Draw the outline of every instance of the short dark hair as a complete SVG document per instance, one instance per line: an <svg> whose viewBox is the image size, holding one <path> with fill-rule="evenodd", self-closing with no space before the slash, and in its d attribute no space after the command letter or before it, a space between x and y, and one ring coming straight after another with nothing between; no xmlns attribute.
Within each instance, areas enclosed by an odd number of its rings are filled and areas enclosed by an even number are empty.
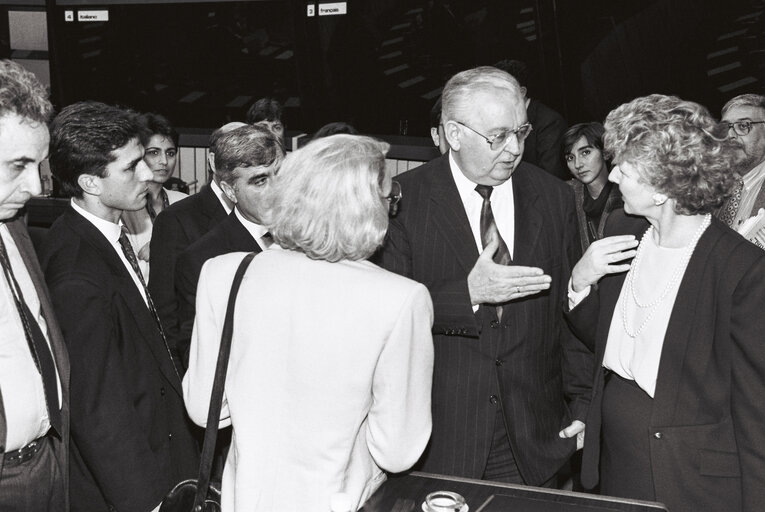
<svg viewBox="0 0 765 512"><path fill-rule="evenodd" d="M14 114L37 123L48 124L52 113L52 106L48 98L48 92L39 81L34 74L13 61L0 59L0 118L10 114Z"/></svg>
<svg viewBox="0 0 765 512"><path fill-rule="evenodd" d="M284 150L277 136L265 127L258 125L244 125L221 135L216 141L214 155L216 173L222 181L230 183L235 179L234 170L239 167L270 166L278 159L284 158Z"/></svg>
<svg viewBox="0 0 765 512"><path fill-rule="evenodd" d="M179 134L173 127L168 119L162 115L154 113L143 113L139 119L142 125L141 142L145 147L153 135L160 135L170 139L177 149L179 142Z"/></svg>
<svg viewBox="0 0 765 512"><path fill-rule="evenodd" d="M281 121L283 108L281 103L275 99L270 97L266 97L258 100L250 107L247 113L246 120L247 124L254 124L261 121L267 121L271 122L276 121Z"/></svg>
<svg viewBox="0 0 765 512"><path fill-rule="evenodd" d="M316 131L312 138L314 140L336 134L343 134L358 135L358 131L350 124L345 122L339 121L341 122L335 122L327 123Z"/></svg>
<svg viewBox="0 0 765 512"><path fill-rule="evenodd" d="M83 174L88 174L103 177L107 165L116 159L112 152L125 146L134 139L140 140L141 126L137 114L129 110L97 102L87 101L72 104L64 108L51 122L51 140L49 160L52 173L58 179L63 195L81 198L84 193L78 183L78 177Z"/></svg>
<svg viewBox="0 0 765 512"><path fill-rule="evenodd" d="M430 128L437 128L441 124L441 120L442 102L441 96L440 95L432 107L430 111Z"/></svg>
<svg viewBox="0 0 765 512"><path fill-rule="evenodd" d="M588 144L603 152L603 139L605 130L602 124L597 122L590 122L588 123L582 123L571 126L564 134L562 147L564 155L569 153L574 144L582 137L586 139Z"/></svg>
<svg viewBox="0 0 765 512"><path fill-rule="evenodd" d="M508 73L515 78L521 87L527 88L527 94L528 92L528 81L529 75L528 66L523 61L512 59L505 59L496 63L494 67L498 68Z"/></svg>

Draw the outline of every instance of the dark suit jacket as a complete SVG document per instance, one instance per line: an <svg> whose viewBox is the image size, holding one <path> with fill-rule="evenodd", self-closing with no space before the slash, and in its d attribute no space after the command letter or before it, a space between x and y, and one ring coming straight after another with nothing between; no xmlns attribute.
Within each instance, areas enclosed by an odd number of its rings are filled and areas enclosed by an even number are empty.
<svg viewBox="0 0 765 512"><path fill-rule="evenodd" d="M563 137L568 127L567 123L559 113L536 100L531 98L527 111L528 120L532 123L533 129L524 143L523 161L536 165L551 174L563 180L571 179L571 175L563 164L562 157L562 147Z"/></svg>
<svg viewBox="0 0 765 512"><path fill-rule="evenodd" d="M700 239L681 282L669 322L662 351L649 429L650 455L657 501L663 502L671 511L759 511L765 502L765 409L765 349L763 343L765 327L765 253L715 219ZM592 404L587 420L581 482L588 487L597 484L601 425L600 417L604 376L601 366L614 310L626 273L601 278L598 288L568 314L568 318L582 340L590 344L596 355ZM606 235L630 233L640 237L647 227L642 218L629 218L618 209L609 220Z"/></svg>
<svg viewBox="0 0 765 512"><path fill-rule="evenodd" d="M179 331L176 345L186 369L188 365L189 349L195 314L195 305L197 286L202 267L207 260L223 254L234 252L261 252L261 248L237 217L234 211L227 218L181 253L177 260L175 282L178 305L178 317Z"/></svg>
<svg viewBox="0 0 765 512"><path fill-rule="evenodd" d="M19 218L8 222L7 226L11 235L14 240L37 292L43 315L46 321L49 339L54 360L57 368L62 389L62 431L60 437L52 436L54 450L60 465L60 470L64 478L64 488L68 494L69 430L69 395L70 371L69 358L60 329L57 322L42 272L33 245L23 221ZM0 446L4 447L7 434L6 420L2 402L2 395L0 392ZM2 478L5 448L0 450L0 478ZM65 505L68 511L68 499Z"/></svg>
<svg viewBox="0 0 765 512"><path fill-rule="evenodd" d="M561 310L571 266L578 256L578 241L571 188L530 164L521 163L512 178L515 204L514 264L540 267L553 278L549 291L506 304L500 325L494 307L481 307L473 313L466 278L478 258L478 251L459 194L450 172L447 154L398 177L404 192L399 214L392 220L380 257L383 267L426 284L432 296L435 316L433 330L435 357L433 388L433 432L420 469L430 472L474 478L482 477L491 443L497 407L503 408L510 441L525 483L536 485L550 479L575 449L574 439L561 440L557 433L575 418L584 419L588 400L591 353L568 332Z"/></svg>
<svg viewBox="0 0 765 512"><path fill-rule="evenodd" d="M170 205L158 215L154 222L150 247L150 275L148 286L172 349L174 350L179 328L177 313L178 306L176 298L174 279L177 258L190 244L197 240L226 218L226 212L210 186L205 186L196 194Z"/></svg>
<svg viewBox="0 0 765 512"><path fill-rule="evenodd" d="M53 302L71 358L72 373L70 495L73 510L92 510L147 511L158 505L165 494L181 479L194 477L198 469L198 450L183 403L181 382L154 320L133 280L113 247L96 227L70 208L52 226L43 245L40 256Z"/></svg>

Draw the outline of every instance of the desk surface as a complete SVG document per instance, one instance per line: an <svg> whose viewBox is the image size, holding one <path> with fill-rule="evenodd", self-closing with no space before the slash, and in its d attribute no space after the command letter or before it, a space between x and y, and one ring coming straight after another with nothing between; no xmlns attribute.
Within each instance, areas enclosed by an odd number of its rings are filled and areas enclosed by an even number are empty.
<svg viewBox="0 0 765 512"><path fill-rule="evenodd" d="M667 511L663 505L656 503L622 499L581 493L474 480L414 472L407 475L390 477L366 503L360 512L419 512L427 494L435 491L446 490L460 493L465 499L471 512L615 512L654 512Z"/></svg>

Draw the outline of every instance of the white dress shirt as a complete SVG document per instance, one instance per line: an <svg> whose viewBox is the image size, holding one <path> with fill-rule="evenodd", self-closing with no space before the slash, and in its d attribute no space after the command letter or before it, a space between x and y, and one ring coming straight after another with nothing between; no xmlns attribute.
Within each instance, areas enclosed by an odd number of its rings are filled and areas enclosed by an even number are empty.
<svg viewBox="0 0 765 512"><path fill-rule="evenodd" d="M265 227L248 220L242 215L238 208L234 208L234 211L237 218L257 243L263 251L267 250L270 244L263 240L263 236L267 234L269 230Z"/></svg>
<svg viewBox="0 0 765 512"><path fill-rule="evenodd" d="M148 308L148 303L145 290L138 276L125 256L119 241L122 230L122 226L103 219L85 210L76 204L72 198L71 204L74 210L81 215L98 229L113 248L127 270Z"/></svg>
<svg viewBox="0 0 765 512"><path fill-rule="evenodd" d="M472 230L479 253L483 251L481 236L480 222L483 198L475 189L477 184L469 180L463 173L450 151L449 156L450 168ZM490 198L492 210L497 228L512 257L514 253L514 203L512 177L504 183L495 187Z"/></svg>
<svg viewBox="0 0 765 512"><path fill-rule="evenodd" d="M42 380L31 353L22 322L15 304L10 286L3 272L0 270L0 390L2 394L7 430L4 452L17 450L43 435L49 430L50 426ZM39 298L25 264L5 223L0 223L0 234L5 245L13 272L25 301L40 327L46 340L50 346L47 324L43 316ZM59 374L56 366L58 397L58 403L62 404L62 394Z"/></svg>

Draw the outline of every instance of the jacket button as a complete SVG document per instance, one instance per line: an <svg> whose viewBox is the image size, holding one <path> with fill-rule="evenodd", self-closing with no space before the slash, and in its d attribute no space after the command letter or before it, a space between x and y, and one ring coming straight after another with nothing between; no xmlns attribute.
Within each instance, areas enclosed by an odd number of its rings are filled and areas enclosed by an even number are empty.
<svg viewBox="0 0 765 512"><path fill-rule="evenodd" d="M169 433L168 436L168 440L170 440L171 442L172 438L172 433Z"/></svg>
<svg viewBox="0 0 765 512"><path fill-rule="evenodd" d="M662 439L664 437L662 432L657 432L653 434L653 437L658 440Z"/></svg>
<svg viewBox="0 0 765 512"><path fill-rule="evenodd" d="M491 395L490 398L490 403L494 405L496 405L498 401L498 397L495 395Z"/></svg>
<svg viewBox="0 0 765 512"><path fill-rule="evenodd" d="M501 359L496 359L495 363L498 367L503 365L504 363L505 362Z"/></svg>
<svg viewBox="0 0 765 512"><path fill-rule="evenodd" d="M166 393L165 388L163 387L161 387L160 392L160 393L163 397Z"/></svg>
<svg viewBox="0 0 765 512"><path fill-rule="evenodd" d="M499 321L495 320L492 320L490 324L490 325L492 328L496 328L499 327Z"/></svg>

